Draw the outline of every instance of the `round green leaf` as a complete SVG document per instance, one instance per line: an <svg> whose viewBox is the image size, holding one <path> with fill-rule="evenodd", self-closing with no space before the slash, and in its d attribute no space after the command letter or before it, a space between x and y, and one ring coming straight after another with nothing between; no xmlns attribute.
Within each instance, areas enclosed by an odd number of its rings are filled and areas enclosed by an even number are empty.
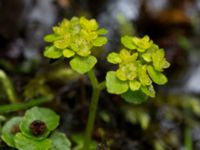
<svg viewBox="0 0 200 150"><path fill-rule="evenodd" d="M71 150L71 143L67 137L66 138L65 134L55 131L55 133L54 131L50 137L51 141L52 139L52 145L50 149L48 150Z"/></svg>
<svg viewBox="0 0 200 150"><path fill-rule="evenodd" d="M94 66L97 62L97 61L96 57L92 56L84 57L75 56L70 62L70 65L72 69L81 74L83 74L90 71Z"/></svg>
<svg viewBox="0 0 200 150"><path fill-rule="evenodd" d="M16 148L19 150L49 150L49 148L50 148L52 144L51 140L47 139L41 140L37 141L39 140L35 140L31 138L26 137L26 136L21 133L17 133L19 134L16 134L15 139L14 137Z"/></svg>
<svg viewBox="0 0 200 150"><path fill-rule="evenodd" d="M131 90L134 91L139 90L139 89L141 85L141 83L139 81L135 80L131 80L130 82L129 80L129 85Z"/></svg>
<svg viewBox="0 0 200 150"><path fill-rule="evenodd" d="M163 49L159 49L155 51L152 55L153 65L156 70L161 71L163 70L162 66L162 62L164 58L164 50Z"/></svg>
<svg viewBox="0 0 200 150"><path fill-rule="evenodd" d="M170 65L170 64L164 57L162 64L162 66L164 69L169 67Z"/></svg>
<svg viewBox="0 0 200 150"><path fill-rule="evenodd" d="M146 95L151 97L155 97L155 91L153 85L148 85L150 86L141 86L141 91L146 94Z"/></svg>
<svg viewBox="0 0 200 150"><path fill-rule="evenodd" d="M107 90L109 93L116 94L121 94L127 91L129 87L128 84L128 82L119 80L116 76L116 72L112 71L108 71L110 72L107 72L106 79L106 84Z"/></svg>
<svg viewBox="0 0 200 150"><path fill-rule="evenodd" d="M90 55L91 53L90 49L86 46L83 46L80 51L77 51L77 53L79 56L86 57Z"/></svg>
<svg viewBox="0 0 200 150"><path fill-rule="evenodd" d="M158 71L155 70L152 66L148 66L147 69L148 73L153 81L157 84L159 85L163 85L164 84L168 81L166 76L162 73Z"/></svg>
<svg viewBox="0 0 200 150"><path fill-rule="evenodd" d="M143 53L142 56L143 59L147 62L151 62L151 53Z"/></svg>
<svg viewBox="0 0 200 150"><path fill-rule="evenodd" d="M52 110L45 108L34 107L26 111L25 115L22 120L20 124L20 128L22 133L28 137L32 138L33 139L40 140L46 138L52 130L53 130L58 126L60 117L54 112ZM44 122L47 128L43 134L42 135L34 136L31 131L30 126L32 122L36 121L37 120Z"/></svg>
<svg viewBox="0 0 200 150"><path fill-rule="evenodd" d="M138 69L138 73L139 81L140 81L142 85L150 85L152 82L147 73L147 66L145 65L139 65Z"/></svg>
<svg viewBox="0 0 200 150"><path fill-rule="evenodd" d="M96 30L98 28L98 24L95 19L93 19L89 20L84 17L81 17L80 20L80 25L84 28L88 30Z"/></svg>
<svg viewBox="0 0 200 150"><path fill-rule="evenodd" d="M102 28L98 30L97 29L97 34L102 35L103 35L107 34L107 30L103 28Z"/></svg>
<svg viewBox="0 0 200 150"><path fill-rule="evenodd" d="M98 35L95 31L91 32L89 32L86 30L82 29L80 32L80 36L86 40L89 41L91 41L97 38L98 36Z"/></svg>
<svg viewBox="0 0 200 150"><path fill-rule="evenodd" d="M52 42L58 40L62 38L62 36L59 36L55 34L49 34L45 36L44 39L46 42Z"/></svg>
<svg viewBox="0 0 200 150"><path fill-rule="evenodd" d="M140 51L142 53L146 51L146 49L138 47L137 49L139 53Z"/></svg>
<svg viewBox="0 0 200 150"><path fill-rule="evenodd" d="M64 49L69 46L70 42L70 40L68 39L60 39L62 40L58 40L54 42L54 46L59 49Z"/></svg>
<svg viewBox="0 0 200 150"><path fill-rule="evenodd" d="M134 43L133 42L132 37L128 36L123 36L121 39L121 43L127 48L132 49L130 50L136 49L136 47Z"/></svg>
<svg viewBox="0 0 200 150"><path fill-rule="evenodd" d="M118 53L113 52L111 53L107 56L108 63L109 62L113 64L117 64L121 62L122 61Z"/></svg>
<svg viewBox="0 0 200 150"><path fill-rule="evenodd" d="M101 46L107 43L107 38L105 37L97 37L92 43L93 45L99 47L97 46Z"/></svg>
<svg viewBox="0 0 200 150"><path fill-rule="evenodd" d="M91 30L97 30L99 26L96 20L95 19L91 19L90 21L89 19L89 25L87 24L86 26Z"/></svg>
<svg viewBox="0 0 200 150"><path fill-rule="evenodd" d="M163 68L168 68L170 66L169 62L166 61L165 57L165 53L163 49L159 49L155 51L152 55L153 65L155 69L155 70L159 71L163 71Z"/></svg>
<svg viewBox="0 0 200 150"><path fill-rule="evenodd" d="M56 26L52 28L54 33L57 35L62 36L63 36L64 32L65 33L63 28Z"/></svg>
<svg viewBox="0 0 200 150"><path fill-rule="evenodd" d="M144 94L144 93L139 90L135 91L128 90L126 93L124 93L121 95L124 100L129 103L138 104L139 104L148 100L148 96Z"/></svg>
<svg viewBox="0 0 200 150"><path fill-rule="evenodd" d="M126 63L124 64L129 63L136 61L137 57L138 57L138 53L135 53L131 55L131 52L125 49L122 49L119 54L122 61L122 63Z"/></svg>
<svg viewBox="0 0 200 150"><path fill-rule="evenodd" d="M144 36L141 40L141 38L134 37L133 40L133 42L136 46L137 44L137 50L140 52L144 52L148 49L153 45L153 44L152 40L151 42L148 36Z"/></svg>
<svg viewBox="0 0 200 150"><path fill-rule="evenodd" d="M48 46L50 47L46 47L44 51L44 56L49 58L56 59L62 56L62 51L61 51L55 47L53 46Z"/></svg>
<svg viewBox="0 0 200 150"><path fill-rule="evenodd" d="M67 58L69 58L75 55L75 52L71 50L67 49L64 49L63 52L63 56Z"/></svg>
<svg viewBox="0 0 200 150"><path fill-rule="evenodd" d="M11 147L15 147L14 137L17 132L19 132L19 125L22 119L22 117L13 117L13 118L6 122L3 127L2 130L2 135L1 137L4 142Z"/></svg>

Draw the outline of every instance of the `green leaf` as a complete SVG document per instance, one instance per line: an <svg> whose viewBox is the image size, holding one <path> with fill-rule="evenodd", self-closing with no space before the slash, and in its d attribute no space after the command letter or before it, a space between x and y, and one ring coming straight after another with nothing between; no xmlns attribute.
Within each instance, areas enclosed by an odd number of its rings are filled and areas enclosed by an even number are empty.
<svg viewBox="0 0 200 150"><path fill-rule="evenodd" d="M81 47L79 51L77 51L77 54L83 57L89 56L91 53L91 52L88 46L85 45L84 47L83 45L82 49Z"/></svg>
<svg viewBox="0 0 200 150"><path fill-rule="evenodd" d="M163 49L159 49L155 51L152 55L153 65L156 70L161 71L163 70L162 65L162 64L164 57L164 50Z"/></svg>
<svg viewBox="0 0 200 150"><path fill-rule="evenodd" d="M137 46L137 50L140 52L144 52L148 49L153 45L153 44L152 40L151 42L148 36L144 36L141 40L141 38L133 37L133 43Z"/></svg>
<svg viewBox="0 0 200 150"><path fill-rule="evenodd" d="M96 57L92 56L84 57L75 56L70 62L70 65L72 69L81 74L83 74L90 71L94 66L97 62L97 61Z"/></svg>
<svg viewBox="0 0 200 150"><path fill-rule="evenodd" d="M148 73L153 81L157 84L159 85L163 85L168 81L166 76L162 73L158 71L155 70L152 66L148 66L147 69Z"/></svg>
<svg viewBox="0 0 200 150"><path fill-rule="evenodd" d="M147 66L145 65L139 65L138 69L138 73L139 81L140 81L142 85L150 85L152 82L147 73Z"/></svg>
<svg viewBox="0 0 200 150"><path fill-rule="evenodd" d="M52 145L50 149L48 150L71 150L71 143L69 139L67 138L65 134L55 131L55 133L54 131L50 137L51 141L52 139Z"/></svg>
<svg viewBox="0 0 200 150"><path fill-rule="evenodd" d="M111 53L107 56L108 63L109 62L113 64L117 64L121 62L122 61L118 53L113 52Z"/></svg>
<svg viewBox="0 0 200 150"><path fill-rule="evenodd" d="M137 48L137 51L142 53L146 51L146 49L142 48Z"/></svg>
<svg viewBox="0 0 200 150"><path fill-rule="evenodd" d="M136 49L135 43L134 45L132 38L133 39L132 37L128 36L123 36L121 39L121 43L127 48L132 49L130 50Z"/></svg>
<svg viewBox="0 0 200 150"><path fill-rule="evenodd" d="M54 42L54 46L59 49L64 49L68 47L70 43L70 40L68 39L60 39L62 40L58 40Z"/></svg>
<svg viewBox="0 0 200 150"><path fill-rule="evenodd" d="M88 30L97 30L98 28L98 24L95 19L93 19L89 20L84 17L81 17L80 20L80 25L84 28Z"/></svg>
<svg viewBox="0 0 200 150"><path fill-rule="evenodd" d="M124 100L129 103L138 104L142 104L140 103L144 102L148 100L148 96L147 96L142 92L140 90L134 91L129 90L125 93L124 93L121 95Z"/></svg>
<svg viewBox="0 0 200 150"><path fill-rule="evenodd" d="M91 41L97 38L98 36L98 35L95 31L89 32L87 30L81 29L80 34L80 36L84 39L88 41Z"/></svg>
<svg viewBox="0 0 200 150"><path fill-rule="evenodd" d="M146 95L151 97L155 97L155 91L153 85L148 85L150 86L141 86L141 91L146 94Z"/></svg>
<svg viewBox="0 0 200 150"><path fill-rule="evenodd" d="M135 80L131 80L130 82L129 80L129 85L131 90L134 91L139 90L139 89L141 85L141 83L139 81Z"/></svg>
<svg viewBox="0 0 200 150"><path fill-rule="evenodd" d="M164 66L161 66L165 69L169 67L170 65L170 63L164 58L163 63L162 65Z"/></svg>
<svg viewBox="0 0 200 150"><path fill-rule="evenodd" d="M102 28L98 30L97 29L97 34L102 35L108 34L107 33L108 31L106 29Z"/></svg>
<svg viewBox="0 0 200 150"><path fill-rule="evenodd" d="M65 32L64 30L65 29L57 26L56 26L54 28L53 26L53 31L56 35L63 36Z"/></svg>
<svg viewBox="0 0 200 150"><path fill-rule="evenodd" d="M2 136L1 137L4 142L9 146L11 147L15 147L14 137L17 132L20 132L19 127L19 125L22 119L22 117L14 117L12 118L4 124L4 125L1 132Z"/></svg>
<svg viewBox="0 0 200 150"><path fill-rule="evenodd" d="M71 50L67 49L64 49L63 52L63 56L67 58L69 58L75 55L75 52Z"/></svg>
<svg viewBox="0 0 200 150"><path fill-rule="evenodd" d="M152 58L151 57L151 53L144 53L143 52L142 57L146 62L151 62Z"/></svg>
<svg viewBox="0 0 200 150"><path fill-rule="evenodd" d="M164 57L165 57L165 53L163 49L159 49L155 51L152 55L153 64L154 68L158 71L163 71L163 68L168 68L170 65L166 60Z"/></svg>
<svg viewBox="0 0 200 150"><path fill-rule="evenodd" d="M47 139L41 140L35 140L31 138L26 137L26 136L21 133L17 133L19 134L16 134L15 138L14 141L15 139L16 148L19 150L49 150L49 147L50 149L52 143L51 140Z"/></svg>
<svg viewBox="0 0 200 150"><path fill-rule="evenodd" d="M128 84L128 82L123 81L119 80L116 76L116 73L113 71L109 71L108 73L107 71L106 80L106 84L107 90L109 93L116 94L121 94L127 91L129 87Z"/></svg>
<svg viewBox="0 0 200 150"><path fill-rule="evenodd" d="M136 61L136 60L138 57L138 53L133 53L131 56L131 52L125 49L123 49L120 51L120 55L119 53L121 60L122 58L122 63L127 64L127 63L131 63L135 61Z"/></svg>
<svg viewBox="0 0 200 150"><path fill-rule="evenodd" d="M121 59L122 59L123 64L124 63L128 63L134 60L129 60L131 59L131 55L129 50L125 49L121 49L123 50L120 50L119 54Z"/></svg>
<svg viewBox="0 0 200 150"><path fill-rule="evenodd" d="M79 32L81 27L80 26L80 19L77 17L72 17L70 21L70 27L72 34L74 31L75 34Z"/></svg>
<svg viewBox="0 0 200 150"><path fill-rule="evenodd" d="M58 40L62 38L62 36L59 36L55 34L49 34L44 37L44 41L48 42L52 42Z"/></svg>
<svg viewBox="0 0 200 150"><path fill-rule="evenodd" d="M95 19L91 19L90 21L89 19L89 25L87 24L86 26L91 30L97 30L99 26L98 25L98 24Z"/></svg>
<svg viewBox="0 0 200 150"><path fill-rule="evenodd" d="M107 38L105 37L98 37L94 40L93 41L92 43L93 45L98 47L103 45L107 43Z"/></svg>
<svg viewBox="0 0 200 150"><path fill-rule="evenodd" d="M69 27L70 21L68 19L64 18L60 24L61 29L62 28L66 28Z"/></svg>
<svg viewBox="0 0 200 150"><path fill-rule="evenodd" d="M26 111L25 115L22 120L20 124L20 129L21 131L24 135L33 139L40 140L46 138L49 134L52 131L58 126L60 118L56 113L49 109L45 108L34 107ZM30 125L35 121L41 121L45 124L47 129L41 135L35 136L32 132L30 128Z"/></svg>
<svg viewBox="0 0 200 150"><path fill-rule="evenodd" d="M44 56L49 58L56 59L62 56L62 51L61 51L53 46L49 46L51 47L46 47L44 52Z"/></svg>

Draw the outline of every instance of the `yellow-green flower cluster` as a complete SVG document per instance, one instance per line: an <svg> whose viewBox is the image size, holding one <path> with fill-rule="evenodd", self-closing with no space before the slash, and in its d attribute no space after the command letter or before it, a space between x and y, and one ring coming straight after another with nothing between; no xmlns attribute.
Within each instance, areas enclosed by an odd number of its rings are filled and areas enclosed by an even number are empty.
<svg viewBox="0 0 200 150"><path fill-rule="evenodd" d="M147 95L151 97L155 97L155 92L152 83L153 82L160 85L166 84L167 80L166 76L162 73L164 69L169 67L169 64L165 58L165 54L163 49L161 49L151 41L147 35L142 38L133 37L125 36L120 39L122 43L126 49L122 49L119 53L113 52L108 55L107 60L111 63L120 65L116 71L111 71L107 73L106 82L107 80L107 88L108 92L118 94L122 94L126 92L130 89L132 91L136 91L140 90ZM117 86L121 84L122 86Z"/></svg>
<svg viewBox="0 0 200 150"><path fill-rule="evenodd" d="M77 55L81 57L86 57L90 55L91 54L91 50L93 46L100 46L104 45L107 41L106 37L101 36L104 35L108 32L104 29L99 29L98 23L97 23L95 19L93 19L89 20L84 17L79 18L75 17L74 17L70 20L65 19L57 26L53 27L53 33L45 36L44 39L47 42L51 43L50 46L47 46L44 52L44 56L51 58L56 59L63 56L64 57L69 58L74 56Z"/></svg>

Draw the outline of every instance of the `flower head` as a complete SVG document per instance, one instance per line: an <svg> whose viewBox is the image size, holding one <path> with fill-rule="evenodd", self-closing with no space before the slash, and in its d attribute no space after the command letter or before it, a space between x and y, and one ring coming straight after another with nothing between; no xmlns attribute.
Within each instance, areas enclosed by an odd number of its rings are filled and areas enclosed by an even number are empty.
<svg viewBox="0 0 200 150"><path fill-rule="evenodd" d="M44 56L48 57L49 58L58 58L62 56L68 58L72 57L76 55L83 57L87 57L91 54L91 50L93 46L100 46L104 45L107 41L106 37L101 36L107 33L108 32L104 29L99 29L99 26L95 19L93 19L89 20L84 17L79 18L75 17L74 17L70 20L65 19L57 26L53 27L53 33L45 36L44 39L47 42L51 43L50 46L46 47L45 51L44 52Z"/></svg>
<svg viewBox="0 0 200 150"><path fill-rule="evenodd" d="M163 49L161 49L155 44L153 42L147 35L142 38L125 36L120 39L122 43L127 49L122 49L119 53L113 52L109 54L107 58L108 62L114 64L118 64L118 68L116 71L112 71L108 72L106 77L107 85L108 92L117 94L121 94L125 93L129 90L136 91L140 90L148 96L153 97L155 96L155 92L152 84L153 82L157 84L162 85L167 82L167 77L162 73L164 69L169 67L169 64L165 58L165 54ZM124 85L121 88L120 85Z"/></svg>

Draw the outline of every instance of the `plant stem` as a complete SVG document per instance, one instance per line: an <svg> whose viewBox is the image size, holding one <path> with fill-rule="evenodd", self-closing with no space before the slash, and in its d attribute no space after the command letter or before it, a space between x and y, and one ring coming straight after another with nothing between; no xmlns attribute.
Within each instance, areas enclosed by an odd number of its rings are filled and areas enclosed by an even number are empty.
<svg viewBox="0 0 200 150"><path fill-rule="evenodd" d="M99 97L100 92L104 87L105 89L105 82L103 82L99 84L99 83L94 72L94 70L90 70L92 71L88 72L88 76L91 82L93 90L92 95L89 111L89 114L86 128L85 137L84 141L83 150L89 150L91 138L94 125L96 113Z"/></svg>
<svg viewBox="0 0 200 150"><path fill-rule="evenodd" d="M189 126L185 126L184 135L184 145L186 150L193 150L193 145L192 141L191 128Z"/></svg>
<svg viewBox="0 0 200 150"><path fill-rule="evenodd" d="M96 88L98 88L98 84L99 84L95 74L94 70L90 70L88 73L88 76L92 84L93 89Z"/></svg>
<svg viewBox="0 0 200 150"><path fill-rule="evenodd" d="M103 90L106 86L106 82L104 81L100 83L99 84L98 86L99 90Z"/></svg>
<svg viewBox="0 0 200 150"><path fill-rule="evenodd" d="M30 107L38 105L51 101L53 98L54 97L50 95L50 96L41 97L39 98L33 99L27 102L21 103L12 104L6 105L1 105L0 108L0 114L5 113L12 112L20 110L29 108Z"/></svg>

